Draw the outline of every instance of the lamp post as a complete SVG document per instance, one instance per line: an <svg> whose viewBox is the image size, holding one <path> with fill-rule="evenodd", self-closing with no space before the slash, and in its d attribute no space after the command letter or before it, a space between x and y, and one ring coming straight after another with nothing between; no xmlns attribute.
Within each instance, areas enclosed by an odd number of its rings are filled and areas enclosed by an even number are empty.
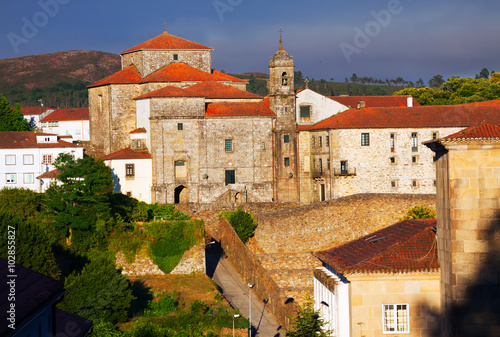
<svg viewBox="0 0 500 337"><path fill-rule="evenodd" d="M251 332L252 328L251 317L251 288L253 288L254 284L248 283L249 291L248 290L249 298L249 337L252 337L252 333Z"/></svg>
<svg viewBox="0 0 500 337"><path fill-rule="evenodd" d="M235 322L234 324L235 318L240 317L240 315L238 314L234 314L233 317L233 337L235 337Z"/></svg>

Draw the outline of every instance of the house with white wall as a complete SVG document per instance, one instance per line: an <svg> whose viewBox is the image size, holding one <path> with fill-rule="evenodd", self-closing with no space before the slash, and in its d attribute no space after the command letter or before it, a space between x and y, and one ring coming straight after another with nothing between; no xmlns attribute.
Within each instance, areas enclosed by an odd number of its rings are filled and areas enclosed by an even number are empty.
<svg viewBox="0 0 500 337"><path fill-rule="evenodd" d="M29 123L37 128L40 128L40 120L44 118L48 115L54 111L54 109L46 107L41 106L37 106L35 107L21 107L22 112L24 117L28 122Z"/></svg>
<svg viewBox="0 0 500 337"><path fill-rule="evenodd" d="M41 193L46 187L41 186L41 180L37 179L38 176L55 169L53 165L55 159L62 153L69 153L73 154L75 158L83 158L83 147L78 145L61 140L60 137L54 134L38 133L30 131L15 131L11 132L0 132L0 189L5 187L10 188L27 188Z"/></svg>
<svg viewBox="0 0 500 337"><path fill-rule="evenodd" d="M73 109L57 109L45 117L40 121L40 125L44 133L51 133L63 136L72 136L72 141L90 141L89 124L89 108L75 108Z"/></svg>
<svg viewBox="0 0 500 337"><path fill-rule="evenodd" d="M314 269L314 308L318 310L330 329L334 330L335 337L344 337L359 336L372 337L385 335L390 336L422 336L430 333L437 322L428 312L440 312L440 270L438 264L436 228L436 219L429 220L405 220L355 240L331 249L315 253L324 266Z"/></svg>

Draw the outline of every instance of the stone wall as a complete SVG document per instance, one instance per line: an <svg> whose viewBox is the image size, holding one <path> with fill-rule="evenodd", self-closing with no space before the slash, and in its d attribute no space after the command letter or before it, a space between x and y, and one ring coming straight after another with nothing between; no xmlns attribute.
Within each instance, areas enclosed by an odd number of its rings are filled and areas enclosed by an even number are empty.
<svg viewBox="0 0 500 337"><path fill-rule="evenodd" d="M296 316L296 307L294 303L285 304L287 294L281 290L269 274L247 248L239 238L226 218L220 218L220 231L221 245L228 260L239 274L241 275L245 283L254 283L253 292L261 301L267 301L266 305L271 312L285 329L288 329L290 324L290 318Z"/></svg>
<svg viewBox="0 0 500 337"><path fill-rule="evenodd" d="M411 207L421 205L435 209L435 195L409 195L387 194L362 194L336 199L330 201L308 205L266 214L256 214L258 225L255 234L255 244L251 246L253 252L260 253L303 252L327 249L370 233L398 222Z"/></svg>

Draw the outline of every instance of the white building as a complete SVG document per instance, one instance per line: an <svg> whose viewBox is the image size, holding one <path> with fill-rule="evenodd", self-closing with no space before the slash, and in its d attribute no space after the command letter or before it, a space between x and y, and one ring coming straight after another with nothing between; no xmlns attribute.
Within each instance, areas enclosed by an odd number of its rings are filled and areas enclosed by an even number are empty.
<svg viewBox="0 0 500 337"><path fill-rule="evenodd" d="M90 141L89 124L89 108L76 108L74 109L57 109L42 119L41 119L40 124L44 133L51 133L63 136L72 136L72 141Z"/></svg>
<svg viewBox="0 0 500 337"><path fill-rule="evenodd" d="M27 131L19 132L0 132L0 189L5 187L12 188L25 188L40 192L44 191L46 187L42 187L41 180L36 178L46 172L54 170L53 161L62 153L72 153L75 158L83 158L83 147L79 145L73 144L62 140L56 135L52 134L38 133Z"/></svg>
<svg viewBox="0 0 500 337"><path fill-rule="evenodd" d="M113 186L114 192L120 192L144 202L148 203L152 203L152 157L146 148L147 137L147 133L144 128L140 128L131 132L130 133L131 147L123 149L102 157L106 165L111 168L113 179Z"/></svg>
<svg viewBox="0 0 500 337"><path fill-rule="evenodd" d="M40 120L44 118L48 115L54 111L54 109L46 107L40 106L36 106L38 107L21 107L22 112L24 116L24 117L28 122L29 123L37 128L40 128Z"/></svg>

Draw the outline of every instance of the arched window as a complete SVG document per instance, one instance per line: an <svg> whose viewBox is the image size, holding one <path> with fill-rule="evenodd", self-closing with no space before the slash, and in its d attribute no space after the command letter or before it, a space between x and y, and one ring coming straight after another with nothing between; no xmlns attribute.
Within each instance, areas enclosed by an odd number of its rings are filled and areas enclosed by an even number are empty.
<svg viewBox="0 0 500 337"><path fill-rule="evenodd" d="M288 84L287 74L288 73L284 72L282 74L282 84L283 86L287 86Z"/></svg>

